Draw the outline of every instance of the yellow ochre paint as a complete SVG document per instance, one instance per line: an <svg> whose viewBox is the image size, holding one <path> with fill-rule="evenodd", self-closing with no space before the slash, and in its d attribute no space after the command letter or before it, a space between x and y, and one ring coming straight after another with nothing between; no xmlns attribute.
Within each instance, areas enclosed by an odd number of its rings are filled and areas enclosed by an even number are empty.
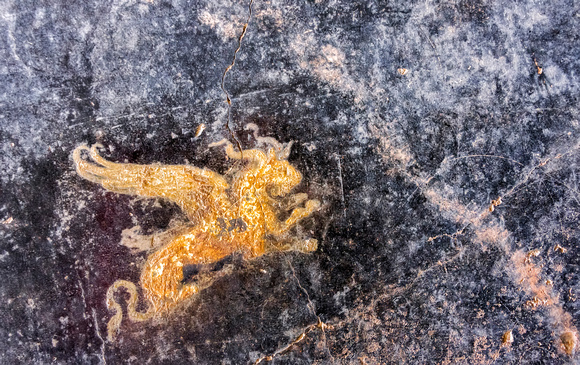
<svg viewBox="0 0 580 365"><path fill-rule="evenodd" d="M302 240L288 236L288 230L300 220L312 214L320 205L319 200L309 200L306 193L295 194L284 200L288 206L280 207L279 199L289 193L302 181L302 175L287 160L291 143L284 148L271 138L261 138L272 146L265 151L260 149L237 151L229 141L225 140L209 145L213 147L225 145L225 152L229 158L243 161L242 167L231 176L226 177L208 169L185 165L165 165L157 164L143 165L111 162L100 156L97 150L101 145L79 146L73 151L73 158L78 174L112 192L155 198L164 198L178 204L187 215L193 227L175 238L149 255L141 274L140 283L148 309L144 312L136 311L137 287L129 281L117 280L107 291L107 306L114 313L108 324L108 340L113 341L120 328L123 310L115 298L116 289L124 288L131 294L127 310L130 321L144 321L168 312L185 299L196 293L200 288L193 283L183 283L183 266L212 263L234 253L241 253L244 258L253 258L264 254L272 242L285 242L286 246L277 249L317 250L317 242L313 239ZM281 222L276 215L282 211L291 209L291 215ZM82 158L85 150L92 161Z"/></svg>

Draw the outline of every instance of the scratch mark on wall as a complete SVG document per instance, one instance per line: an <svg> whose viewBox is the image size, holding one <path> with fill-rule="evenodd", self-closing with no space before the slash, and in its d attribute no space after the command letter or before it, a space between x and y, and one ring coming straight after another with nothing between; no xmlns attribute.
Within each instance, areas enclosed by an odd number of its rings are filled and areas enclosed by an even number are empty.
<svg viewBox="0 0 580 365"><path fill-rule="evenodd" d="M101 363L105 365L107 364L105 354L105 342L102 336L101 335L99 326L97 318L97 314L95 308L92 308L92 313L95 329L97 336L101 341Z"/></svg>
<svg viewBox="0 0 580 365"><path fill-rule="evenodd" d="M337 161L338 169L339 172L338 177L340 183L341 195L341 202L343 210L343 217L346 218L346 208L344 192L343 177L342 169L341 164L341 156L337 154L334 155Z"/></svg>

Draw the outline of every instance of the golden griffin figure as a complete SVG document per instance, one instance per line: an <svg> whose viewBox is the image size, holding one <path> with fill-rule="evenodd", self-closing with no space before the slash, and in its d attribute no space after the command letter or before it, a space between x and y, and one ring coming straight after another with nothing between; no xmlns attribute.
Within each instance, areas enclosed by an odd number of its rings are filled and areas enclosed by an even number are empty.
<svg viewBox="0 0 580 365"><path fill-rule="evenodd" d="M229 158L241 161L241 168L231 174L221 175L208 169L185 165L163 165L157 164L143 165L111 162L100 156L97 149L101 145L80 146L74 150L73 157L78 174L112 192L154 198L163 198L178 204L187 215L192 224L190 228L150 254L142 269L140 283L147 306L146 312L137 311L137 287L129 281L117 280L107 291L107 306L114 314L108 324L108 340L113 341L120 327L122 319L122 309L114 296L118 288L125 288L130 294L127 311L130 321L144 321L168 312L184 300L200 290L199 286L187 280L184 270L187 266L214 263L233 254L241 254L245 259L257 257L273 249L295 249L303 251L315 251L318 243L313 239L301 240L287 236L289 229L298 221L308 216L321 205L318 200L308 200L307 194L301 193L280 199L292 191L302 180L301 174L287 160L290 151L291 143L284 147L274 139L257 136L257 126L250 124L249 128L254 130L257 141L270 147L265 149L236 150L229 141L223 140L209 146L225 146L225 153ZM277 218L280 213L292 210L288 218L282 221Z"/></svg>

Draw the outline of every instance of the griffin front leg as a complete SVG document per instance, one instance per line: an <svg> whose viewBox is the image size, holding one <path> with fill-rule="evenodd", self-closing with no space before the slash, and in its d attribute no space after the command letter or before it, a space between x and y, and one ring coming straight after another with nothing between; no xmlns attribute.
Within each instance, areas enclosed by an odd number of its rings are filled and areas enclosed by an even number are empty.
<svg viewBox="0 0 580 365"><path fill-rule="evenodd" d="M281 235L285 233L294 225L300 220L312 214L316 210L320 207L320 202L317 200L308 200L305 204L304 208L299 207L294 209L289 217L283 223L274 218L269 220L268 229L270 233L276 236Z"/></svg>
<svg viewBox="0 0 580 365"><path fill-rule="evenodd" d="M305 193L299 193L295 194L292 194L287 201L287 210L292 209L296 207L301 204L308 199L308 195Z"/></svg>

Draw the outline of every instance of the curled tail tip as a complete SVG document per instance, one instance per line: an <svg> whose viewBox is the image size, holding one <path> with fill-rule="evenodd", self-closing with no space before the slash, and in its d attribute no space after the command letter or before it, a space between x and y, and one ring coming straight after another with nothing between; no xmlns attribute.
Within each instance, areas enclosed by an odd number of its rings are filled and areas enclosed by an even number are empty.
<svg viewBox="0 0 580 365"><path fill-rule="evenodd" d="M74 160L76 165L78 165L78 161L82 161L81 154L81 153L83 150L90 151L89 147L85 144L83 144L81 145L76 147L73 151L73 160Z"/></svg>
<svg viewBox="0 0 580 365"><path fill-rule="evenodd" d="M105 148L104 145L103 145L99 143L94 143L90 148L90 152L91 158L100 157L98 150L100 148Z"/></svg>
<svg viewBox="0 0 580 365"><path fill-rule="evenodd" d="M107 326L108 332L107 338L109 342L114 342L115 338L119 331L123 316L121 305L117 301L114 296L116 292L119 287L125 287L132 294L132 288L136 288L133 283L123 280L117 280L108 288L106 296L106 305L108 309L114 313L109 321Z"/></svg>
<svg viewBox="0 0 580 365"><path fill-rule="evenodd" d="M98 158L100 156L97 150L99 148L105 148L104 145L100 144L101 143L96 143L89 147L86 143L83 143L75 148L73 151L73 159L78 166L79 161L83 161L81 154L83 150L88 152L92 159L95 154Z"/></svg>
<svg viewBox="0 0 580 365"><path fill-rule="evenodd" d="M110 299L114 301L113 296L116 291L120 288L124 288L128 290L130 293L135 292L136 292L137 288L135 284L129 281L125 280L117 280L108 288L107 293L107 299Z"/></svg>
<svg viewBox="0 0 580 365"><path fill-rule="evenodd" d="M118 316L119 312L109 320L107 327L107 333L108 331L107 339L110 343L114 342L119 332L122 318L122 314Z"/></svg>

